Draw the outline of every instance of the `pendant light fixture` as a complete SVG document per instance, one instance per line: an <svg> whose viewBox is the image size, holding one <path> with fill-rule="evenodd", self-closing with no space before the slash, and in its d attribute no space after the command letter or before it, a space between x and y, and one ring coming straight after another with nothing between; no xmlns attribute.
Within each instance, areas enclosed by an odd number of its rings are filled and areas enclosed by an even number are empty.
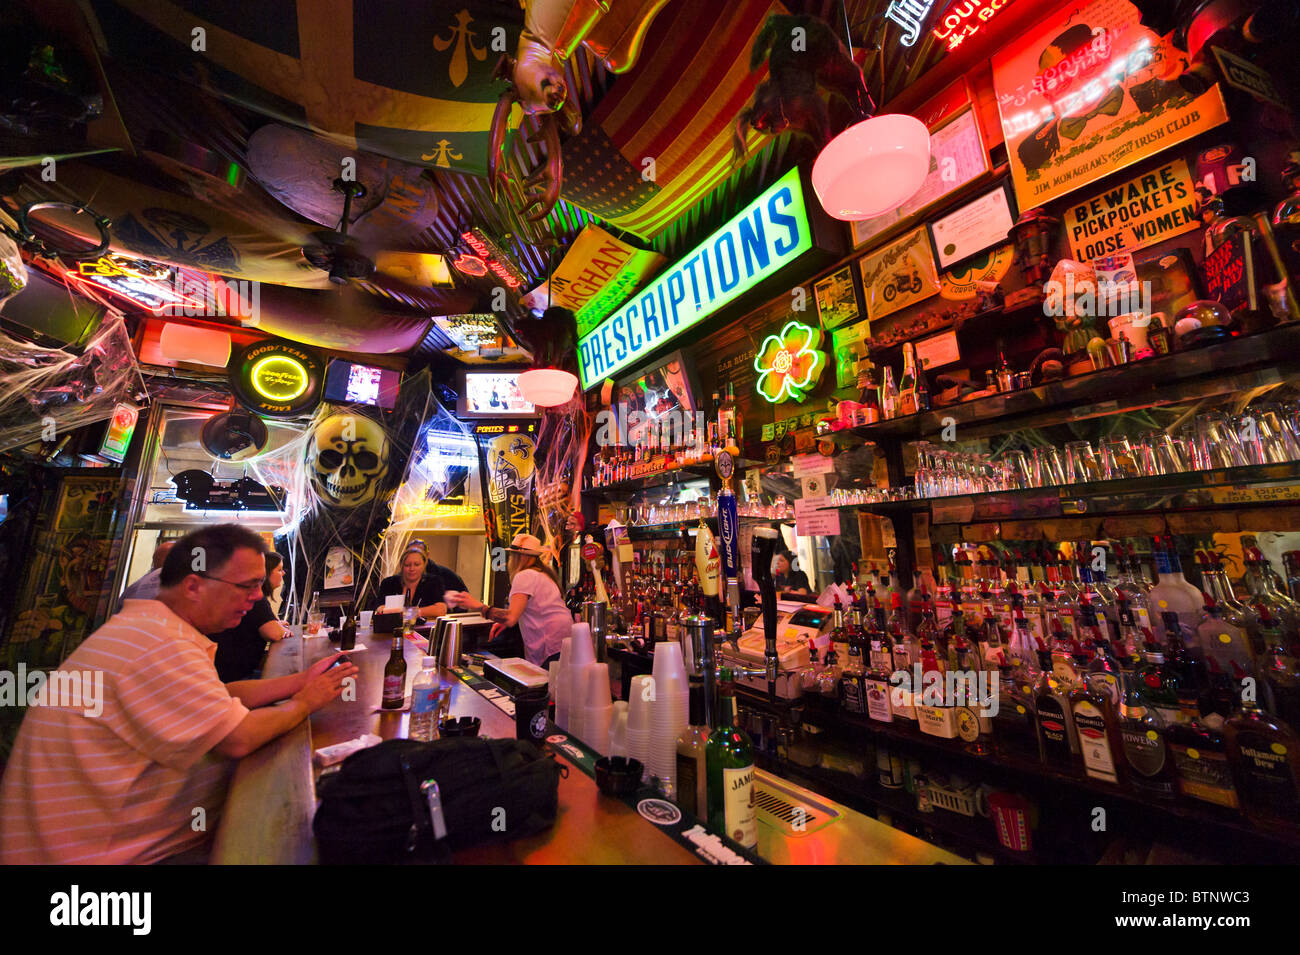
<svg viewBox="0 0 1300 955"><path fill-rule="evenodd" d="M540 408L554 407L571 401L579 382L576 375L558 366L567 355L562 355L562 342L572 340L562 332L571 326L576 328L576 320L569 310L550 305L550 282L553 271L554 249L548 256L547 308L540 321L544 330L536 336L537 343L533 345L534 365L518 377L518 387L524 400Z"/></svg>
<svg viewBox="0 0 1300 955"><path fill-rule="evenodd" d="M868 219L895 210L917 193L929 173L930 159L930 139L927 125L914 117L903 114L886 114L861 121L845 129L823 148L814 163L811 178L813 189L826 212L834 218L849 221ZM846 36L851 54L852 36Z"/></svg>

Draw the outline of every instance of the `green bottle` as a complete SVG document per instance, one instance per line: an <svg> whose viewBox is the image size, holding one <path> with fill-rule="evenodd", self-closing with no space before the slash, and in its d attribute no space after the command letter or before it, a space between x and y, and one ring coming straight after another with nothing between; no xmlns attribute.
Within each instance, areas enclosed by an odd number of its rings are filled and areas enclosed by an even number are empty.
<svg viewBox="0 0 1300 955"><path fill-rule="evenodd" d="M754 849L757 844L757 824L754 791L754 759L752 742L744 731L737 726L734 687L731 671L724 667L720 672L718 691L719 710L718 728L710 734L706 748L706 763L708 779L708 823L715 832L722 833L743 847Z"/></svg>

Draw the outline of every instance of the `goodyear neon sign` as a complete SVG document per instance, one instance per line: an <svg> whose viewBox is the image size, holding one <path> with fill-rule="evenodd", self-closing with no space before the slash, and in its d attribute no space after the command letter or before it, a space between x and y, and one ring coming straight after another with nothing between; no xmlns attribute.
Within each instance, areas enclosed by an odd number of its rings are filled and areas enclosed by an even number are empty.
<svg viewBox="0 0 1300 955"><path fill-rule="evenodd" d="M812 246L799 171L794 168L763 194L579 341L579 369L584 390L632 365L794 261Z"/></svg>

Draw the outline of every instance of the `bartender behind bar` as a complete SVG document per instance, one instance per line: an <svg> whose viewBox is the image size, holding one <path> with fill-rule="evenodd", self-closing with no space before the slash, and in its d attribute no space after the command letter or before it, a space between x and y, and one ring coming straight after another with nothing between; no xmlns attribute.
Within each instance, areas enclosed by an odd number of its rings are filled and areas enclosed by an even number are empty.
<svg viewBox="0 0 1300 955"><path fill-rule="evenodd" d="M390 612L384 614L385 597L400 594L404 595L403 606L418 606L420 618L433 619L446 614L448 609L445 600L445 588L442 576L438 573L426 573L429 562L423 541L412 541L403 555L400 573L385 578L380 582L375 609L377 633L388 631L400 621L400 614Z"/></svg>

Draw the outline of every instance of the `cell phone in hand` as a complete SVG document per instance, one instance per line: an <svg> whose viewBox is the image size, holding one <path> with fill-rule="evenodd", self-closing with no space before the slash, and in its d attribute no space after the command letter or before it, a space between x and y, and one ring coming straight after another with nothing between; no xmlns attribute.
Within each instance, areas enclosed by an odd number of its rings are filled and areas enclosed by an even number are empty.
<svg viewBox="0 0 1300 955"><path fill-rule="evenodd" d="M334 660L322 673L326 672L343 663L350 662L349 657L345 654L341 654L334 659Z"/></svg>

